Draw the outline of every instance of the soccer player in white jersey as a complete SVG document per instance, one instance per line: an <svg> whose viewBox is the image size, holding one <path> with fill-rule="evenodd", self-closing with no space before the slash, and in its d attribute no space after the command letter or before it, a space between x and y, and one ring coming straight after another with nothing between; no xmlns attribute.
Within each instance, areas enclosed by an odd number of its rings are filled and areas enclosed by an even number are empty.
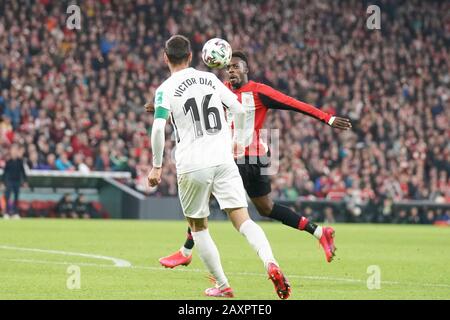
<svg viewBox="0 0 450 320"><path fill-rule="evenodd" d="M211 193L215 196L222 210L226 211L236 230L243 234L262 260L278 295L282 299L287 299L290 294L290 286L274 257L269 243L263 231L249 216L243 183L233 157L233 143L238 146L244 127L245 111L235 95L212 73L200 71L189 67L192 57L190 42L185 36L174 35L165 44L164 60L170 69L171 75L155 92L155 119L153 124L151 137L153 154L153 167L148 177L149 186L156 186L161 180L166 121L170 116L176 137L176 147L175 154L180 201L187 220L192 230L192 235L201 259L216 281L216 287L206 289L205 295L217 297L233 297L233 292L223 271L218 250L208 231L209 201ZM226 123L223 105L234 114L236 131L233 138L229 127Z"/></svg>

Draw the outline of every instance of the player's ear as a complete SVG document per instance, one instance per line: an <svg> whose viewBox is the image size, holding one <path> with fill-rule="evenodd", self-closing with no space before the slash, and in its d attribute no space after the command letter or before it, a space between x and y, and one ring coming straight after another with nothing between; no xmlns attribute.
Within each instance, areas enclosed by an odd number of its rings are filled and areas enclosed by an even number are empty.
<svg viewBox="0 0 450 320"><path fill-rule="evenodd" d="M188 58L188 65L191 65L192 59L192 55L193 57L192 52L190 52Z"/></svg>
<svg viewBox="0 0 450 320"><path fill-rule="evenodd" d="M169 62L169 60L165 51L163 54L163 57L164 61L167 65Z"/></svg>
<svg viewBox="0 0 450 320"><path fill-rule="evenodd" d="M243 72L244 74L248 74L249 73L249 69L246 62L245 61L241 61Z"/></svg>

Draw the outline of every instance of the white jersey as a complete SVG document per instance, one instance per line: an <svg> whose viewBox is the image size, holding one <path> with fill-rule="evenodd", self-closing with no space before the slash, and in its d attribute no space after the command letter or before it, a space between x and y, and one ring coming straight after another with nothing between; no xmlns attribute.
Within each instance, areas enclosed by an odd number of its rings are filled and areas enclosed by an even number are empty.
<svg viewBox="0 0 450 320"><path fill-rule="evenodd" d="M228 108L232 113L241 113L245 112L236 95L229 90L213 73L200 71L193 68L187 68L172 74L155 92L155 107L169 109L172 124L174 129L174 138L176 142L175 156L177 171L180 174L229 163L234 163L232 148L232 135L224 113L224 107Z"/></svg>

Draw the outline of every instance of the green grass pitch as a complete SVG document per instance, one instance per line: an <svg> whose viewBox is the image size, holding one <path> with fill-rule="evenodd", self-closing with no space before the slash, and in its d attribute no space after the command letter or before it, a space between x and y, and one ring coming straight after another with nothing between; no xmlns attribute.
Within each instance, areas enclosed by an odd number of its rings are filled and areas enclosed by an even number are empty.
<svg viewBox="0 0 450 320"><path fill-rule="evenodd" d="M183 244L186 225L183 221L92 221L24 219L16 221L0 221L0 299L209 299L203 296L204 289L210 286L205 269L195 251L192 265L171 270L159 267L158 258L179 248ZM365 225L335 224L336 234L337 257L331 264L326 263L323 252L316 241L308 234L275 223L260 223L269 239L276 257L292 286L292 299L450 299L450 229L427 226ZM231 223L211 221L210 230L220 251L224 269L235 292L236 299L278 299L259 259L246 242L245 238L233 229ZM381 273L380 288L369 290L367 286L368 268L372 265L379 266ZM80 289L67 289L69 265L77 265L80 269ZM87 256L60 254L48 250L106 256L131 262L131 267L115 267L113 261Z"/></svg>

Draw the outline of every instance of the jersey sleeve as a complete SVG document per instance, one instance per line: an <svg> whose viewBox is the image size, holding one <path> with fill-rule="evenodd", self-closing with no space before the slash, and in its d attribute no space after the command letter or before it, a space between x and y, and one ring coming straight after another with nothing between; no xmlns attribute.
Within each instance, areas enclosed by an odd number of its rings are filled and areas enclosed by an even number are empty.
<svg viewBox="0 0 450 320"><path fill-rule="evenodd" d="M152 129L151 138L152 150L153 166L158 168L162 167L165 142L165 130L166 120L161 118L155 118Z"/></svg>
<svg viewBox="0 0 450 320"><path fill-rule="evenodd" d="M261 101L263 105L270 109L274 109L289 110L302 113L308 115L324 122L328 124L332 116L329 114L309 104L300 101L282 93L269 86L263 84L259 84L257 92Z"/></svg>
<svg viewBox="0 0 450 320"><path fill-rule="evenodd" d="M216 77L217 89L219 93L222 103L226 110L227 116L229 117L229 121L227 121L230 125L231 121L234 125L233 136L233 141L243 146L245 142L246 124L246 112L244 108L238 99L236 94L235 94L222 82Z"/></svg>
<svg viewBox="0 0 450 320"><path fill-rule="evenodd" d="M154 103L155 107L155 119L158 118L162 118L166 120L168 119L170 111L170 104L169 95L166 88L163 86L161 86L156 90L155 95L155 99Z"/></svg>
<svg viewBox="0 0 450 320"><path fill-rule="evenodd" d="M170 103L167 90L165 90L164 86L160 86L155 93L155 111L154 120L152 128L151 139L153 159L153 167L162 167L164 149L165 139L165 129L166 121L169 117L170 111Z"/></svg>

